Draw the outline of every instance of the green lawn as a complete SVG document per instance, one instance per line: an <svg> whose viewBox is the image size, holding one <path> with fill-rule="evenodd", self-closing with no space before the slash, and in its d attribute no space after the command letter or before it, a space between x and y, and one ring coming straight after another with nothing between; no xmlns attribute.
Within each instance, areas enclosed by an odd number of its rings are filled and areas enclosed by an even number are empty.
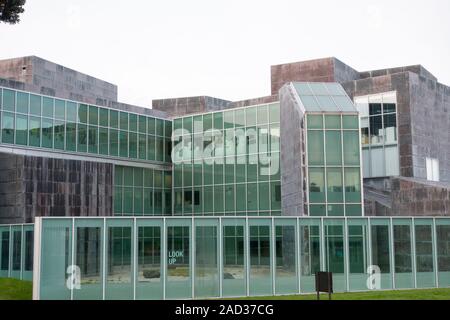
<svg viewBox="0 0 450 320"><path fill-rule="evenodd" d="M438 289L424 289L406 290L384 291L363 292L351 293L336 293L332 295L332 300L450 300L450 288L440 288ZM316 294L308 294L306 295L272 296L243 298L241 299L270 300L317 300ZM328 300L328 294L321 294L321 300Z"/></svg>
<svg viewBox="0 0 450 320"><path fill-rule="evenodd" d="M32 300L32 281L23 281L14 279L4 278L0 278L0 300Z"/></svg>

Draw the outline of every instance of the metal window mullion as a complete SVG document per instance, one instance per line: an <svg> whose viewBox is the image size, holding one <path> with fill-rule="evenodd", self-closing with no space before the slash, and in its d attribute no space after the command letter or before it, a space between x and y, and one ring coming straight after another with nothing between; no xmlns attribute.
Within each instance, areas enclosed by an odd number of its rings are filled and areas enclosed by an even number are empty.
<svg viewBox="0 0 450 320"><path fill-rule="evenodd" d="M271 239L270 244L271 242L271 248L270 252L272 257L271 262L271 266L272 284L272 294L275 295L276 293L275 286L276 266L276 253L275 232L275 228L274 217L272 217L271 220Z"/></svg>
<svg viewBox="0 0 450 320"><path fill-rule="evenodd" d="M323 154L323 158L324 180L323 179L324 184L325 204L325 216L328 216L328 187L327 166L327 162L326 141L325 119L324 114L323 113L321 116L322 120L322 124L323 130L322 128Z"/></svg>
<svg viewBox="0 0 450 320"><path fill-rule="evenodd" d="M191 267L191 279L192 299L195 299L195 274L196 254L196 249L195 244L196 246L195 239L195 225L194 218L192 215L191 220L191 246L192 250L190 251L194 254L192 254L192 259L190 259Z"/></svg>
<svg viewBox="0 0 450 320"><path fill-rule="evenodd" d="M107 217L103 218L103 249L102 256L103 270L102 279L103 277L102 286L102 297L104 301L106 298L105 294L106 284L106 241L107 237L106 236L107 232L106 227L106 218Z"/></svg>
<svg viewBox="0 0 450 320"><path fill-rule="evenodd" d="M245 262L246 268L246 295L249 296L250 294L250 266L250 240L249 223L249 219L247 215L245 218L245 232L244 230L246 237L244 238L245 240L246 238L244 251L246 255L246 264Z"/></svg>
<svg viewBox="0 0 450 320"><path fill-rule="evenodd" d="M23 276L24 262L25 259L24 258L25 254L24 249L25 249L24 242L25 239L24 234L24 226L22 223L21 228L21 238L20 255L20 280L23 280Z"/></svg>
<svg viewBox="0 0 450 320"><path fill-rule="evenodd" d="M297 217L296 220L296 227L295 238L296 244L295 242L296 247L295 254L297 258L296 261L297 265L296 267L297 279L297 288L298 288L297 292L300 293L301 291L301 278L300 280L301 272L301 265L300 238L300 230L299 217Z"/></svg>
<svg viewBox="0 0 450 320"><path fill-rule="evenodd" d="M349 278L349 241L348 222L348 218L344 216L344 254L345 268L344 268L346 276L346 288L347 292L350 291Z"/></svg>
<svg viewBox="0 0 450 320"><path fill-rule="evenodd" d="M416 255L415 226L415 220L413 216L411 219L411 252L412 250L411 254L412 258L411 257L413 276L414 274L414 288L417 288L417 266Z"/></svg>
<svg viewBox="0 0 450 320"><path fill-rule="evenodd" d="M325 245L324 226L324 219L322 216L320 219L320 240L319 240L321 244L320 246L322 250L321 252L322 256L322 260L321 267L322 271L326 271L325 266Z"/></svg>
<svg viewBox="0 0 450 320"><path fill-rule="evenodd" d="M219 248L218 252L219 256L218 263L219 261L219 297L222 298L223 296L223 246L222 221L222 217L219 217L219 228L218 232L219 240L218 242Z"/></svg>
<svg viewBox="0 0 450 320"><path fill-rule="evenodd" d="M8 278L11 278L12 269L13 251L13 236L12 225L10 225L9 228L9 251L8 256L9 254L8 269Z"/></svg>
<svg viewBox="0 0 450 320"><path fill-rule="evenodd" d="M393 222L393 218L391 217L388 219L390 220L389 224L390 228L389 226L390 236L389 234L390 242L390 248L391 246L390 255L390 259L391 261L390 266L392 277L392 288L394 289L396 288L395 283L395 257L394 238L393 240L394 235L393 228L394 230Z"/></svg>
<svg viewBox="0 0 450 320"><path fill-rule="evenodd" d="M75 265L75 218L72 218L72 230L71 234L72 240L72 246L71 259L71 263L72 269ZM75 300L73 298L74 293L73 292L73 282L70 289L71 299L71 300ZM70 271L73 272L73 269Z"/></svg>
<svg viewBox="0 0 450 320"><path fill-rule="evenodd" d="M371 266L373 265L372 248L372 241L371 224L371 219L369 218L367 219L368 225L368 229L367 233L368 237L367 239L368 259L368 265Z"/></svg>
<svg viewBox="0 0 450 320"><path fill-rule="evenodd" d="M439 270L438 263L437 244L437 237L436 220L437 219L433 218L432 231L432 243L434 268L435 278L435 285L438 289L439 285Z"/></svg>
<svg viewBox="0 0 450 320"><path fill-rule="evenodd" d="M166 300L166 285L167 279L166 279L167 259L166 255L167 253L167 240L166 221L166 217L163 217L163 225L161 234L162 238L161 244L162 246L161 262L162 266L162 273L163 295L163 300Z"/></svg>
<svg viewBox="0 0 450 320"><path fill-rule="evenodd" d="M133 268L133 300L136 300L136 292L137 272L138 265L137 248L137 240L138 236L137 229L136 217L134 217L133 222L133 229L134 229L132 234L134 235L133 244L133 258L132 260L134 265Z"/></svg>

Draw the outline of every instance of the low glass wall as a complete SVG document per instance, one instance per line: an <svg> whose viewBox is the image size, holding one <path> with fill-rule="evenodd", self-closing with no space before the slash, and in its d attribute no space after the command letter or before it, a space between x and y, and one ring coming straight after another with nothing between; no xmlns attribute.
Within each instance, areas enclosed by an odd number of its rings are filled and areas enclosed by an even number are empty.
<svg viewBox="0 0 450 320"><path fill-rule="evenodd" d="M33 274L33 252L34 226L31 224L19 224L15 225L0 225L0 278L13 278L23 280L32 280Z"/></svg>
<svg viewBox="0 0 450 320"><path fill-rule="evenodd" d="M329 271L333 273L334 292L413 288L450 287L450 218L320 217L110 217L105 218L38 218L36 252L40 252L39 270L36 271L34 299L187 299L312 293L315 289L314 275L318 271ZM13 227L2 227L2 238L14 242L14 232L21 230ZM14 277L14 254L3 255L13 260L4 265L12 265L8 271ZM15 250L14 244L2 245L8 253Z"/></svg>

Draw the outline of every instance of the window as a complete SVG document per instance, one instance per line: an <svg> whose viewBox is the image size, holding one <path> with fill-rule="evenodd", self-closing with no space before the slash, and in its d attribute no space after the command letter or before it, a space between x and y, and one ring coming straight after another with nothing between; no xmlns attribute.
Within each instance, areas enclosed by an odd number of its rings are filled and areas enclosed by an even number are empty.
<svg viewBox="0 0 450 320"><path fill-rule="evenodd" d="M438 159L430 158L426 158L426 164L427 180L432 181L439 181L439 161Z"/></svg>

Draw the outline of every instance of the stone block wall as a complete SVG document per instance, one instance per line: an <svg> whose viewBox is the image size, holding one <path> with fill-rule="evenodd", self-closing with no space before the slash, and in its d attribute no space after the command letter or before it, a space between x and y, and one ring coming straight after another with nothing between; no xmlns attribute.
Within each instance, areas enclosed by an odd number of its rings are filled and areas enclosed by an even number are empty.
<svg viewBox="0 0 450 320"><path fill-rule="evenodd" d="M112 216L112 194L113 168L112 164L87 161L47 158L9 154L1 154L0 175L0 190L0 223L32 223L35 216Z"/></svg>
<svg viewBox="0 0 450 320"><path fill-rule="evenodd" d="M304 112L295 98L296 97L291 84L286 84L281 89L279 94L280 98L280 137L281 177L282 215L291 216L300 216L305 214L304 203L306 186L304 180L303 166L305 163L305 151L303 134Z"/></svg>
<svg viewBox="0 0 450 320"><path fill-rule="evenodd" d="M108 82L95 78L91 76L35 56L28 56L19 58L0 60L0 77L7 79L25 83L30 91L47 95L99 105L107 105L108 101L117 101L117 86Z"/></svg>

